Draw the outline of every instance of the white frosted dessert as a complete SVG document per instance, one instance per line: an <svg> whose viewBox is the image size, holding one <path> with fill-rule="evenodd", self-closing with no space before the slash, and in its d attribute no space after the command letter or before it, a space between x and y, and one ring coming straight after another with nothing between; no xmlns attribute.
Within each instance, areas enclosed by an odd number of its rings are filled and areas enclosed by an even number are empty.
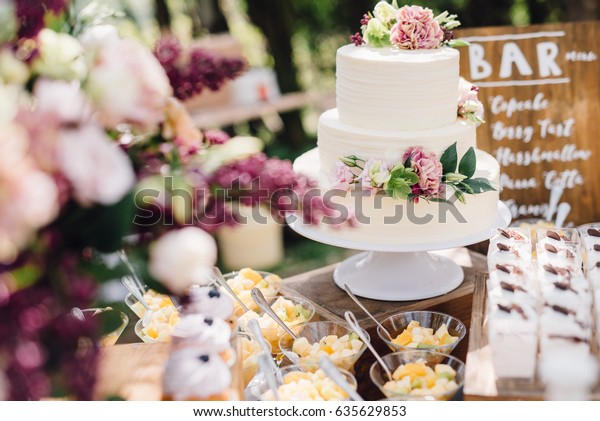
<svg viewBox="0 0 600 421"><path fill-rule="evenodd" d="M592 333L591 313L589 309L581 309L557 305L544 305L540 318L540 350L542 353L551 350L559 348L567 350L571 349L579 352L583 350L589 350Z"/></svg>
<svg viewBox="0 0 600 421"><path fill-rule="evenodd" d="M488 305L491 309L500 305L509 306L514 302L519 302L527 305L528 307L535 308L537 301L536 291L532 289L523 283L511 281L500 281L499 283L491 288L488 288Z"/></svg>
<svg viewBox="0 0 600 421"><path fill-rule="evenodd" d="M234 314L234 304L232 298L218 289L210 286L204 286L200 287L193 287L189 289L189 297L190 301L185 308L186 313L197 314L201 314L207 317L217 318L225 320L229 320Z"/></svg>
<svg viewBox="0 0 600 421"><path fill-rule="evenodd" d="M378 130L426 130L451 125L456 119L457 92L459 80L459 50L446 47L434 49L402 50L391 48L375 48L368 46L346 45L338 49L336 57L336 97L340 121L355 127Z"/></svg>
<svg viewBox="0 0 600 421"><path fill-rule="evenodd" d="M499 193L499 164L492 156L476 148L475 124L469 124L462 113L459 119L459 101L464 100L465 90L476 93L476 88L459 78L459 51L448 47L407 49L387 46L379 48L369 45L346 45L338 49L336 56L336 108L324 112L319 119L317 148L304 154L295 161L294 170L316 179L340 217L325 222L321 227L352 246L366 243L379 244L421 244L450 241L487 230L497 220ZM400 196L393 198L377 185L378 193L363 184L340 185L339 174L332 176L346 157L355 157L366 164L373 161L382 162L390 170L408 159L414 174L419 174L418 191L414 180L410 192L420 198ZM428 188L428 180L441 180L438 171L412 160L411 150L419 149L420 162L440 162L442 156L453 144L456 148L458 162L472 147L475 153L476 167L472 178L486 179L495 190L465 195L466 203L461 202L446 180L445 186ZM333 230L351 214L357 216L353 228ZM440 203L437 198L451 203ZM428 178L434 171L436 176Z"/></svg>
<svg viewBox="0 0 600 421"><path fill-rule="evenodd" d="M186 349L172 352L166 364L163 379L163 400L229 400L232 378L230 369L218 354L200 354L194 350Z"/></svg>
<svg viewBox="0 0 600 421"><path fill-rule="evenodd" d="M538 343L537 337L538 321L538 316L535 308L525 301L515 299L511 304L500 304L490 308L488 316L488 340L491 348L494 371L497 378L533 378L535 372Z"/></svg>
<svg viewBox="0 0 600 421"><path fill-rule="evenodd" d="M546 386L545 395L545 400L576 400L581 401L590 399L590 391L596 383L598 379L599 370L598 363L595 357L588 352L578 353L572 353L565 354L564 350L560 349L547 352L542 355L540 360L539 369L540 378L542 382Z"/></svg>
<svg viewBox="0 0 600 421"><path fill-rule="evenodd" d="M203 353L221 353L230 349L231 330L228 323L221 319L217 318L208 317L198 314L184 315L171 333L173 346L178 347L189 347Z"/></svg>
<svg viewBox="0 0 600 421"><path fill-rule="evenodd" d="M523 287L529 290L532 294L536 294L537 284L534 273L530 264L517 260L511 263L497 263L493 265L489 265L489 276L487 282L487 289L490 290L501 287L502 282L510 284Z"/></svg>

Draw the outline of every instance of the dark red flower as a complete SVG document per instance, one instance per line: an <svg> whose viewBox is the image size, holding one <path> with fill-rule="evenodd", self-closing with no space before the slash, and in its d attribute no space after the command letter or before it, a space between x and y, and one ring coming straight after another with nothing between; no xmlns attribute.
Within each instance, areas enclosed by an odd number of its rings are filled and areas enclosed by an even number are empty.
<svg viewBox="0 0 600 421"><path fill-rule="evenodd" d="M365 43L360 33L358 32L354 33L356 34L350 36L350 40L355 46L359 46Z"/></svg>

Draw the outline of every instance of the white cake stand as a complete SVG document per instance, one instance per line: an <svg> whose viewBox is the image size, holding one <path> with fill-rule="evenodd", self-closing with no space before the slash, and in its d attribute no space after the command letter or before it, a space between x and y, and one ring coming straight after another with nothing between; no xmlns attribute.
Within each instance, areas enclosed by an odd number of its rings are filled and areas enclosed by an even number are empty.
<svg viewBox="0 0 600 421"><path fill-rule="evenodd" d="M298 220L288 220L289 226L304 237L323 243L348 249L367 250L342 261L333 274L335 284L342 288L347 284L356 295L366 298L389 301L413 301L443 295L457 288L465 280L462 268L450 259L429 253L431 251L471 245L489 239L492 229L499 227L507 227L512 219L508 208L503 202L499 202L496 219L493 224L478 232L450 241L439 242L434 240L416 245L406 244L380 244L365 242L351 241L338 237L334 231L321 229L317 226L304 224Z"/></svg>

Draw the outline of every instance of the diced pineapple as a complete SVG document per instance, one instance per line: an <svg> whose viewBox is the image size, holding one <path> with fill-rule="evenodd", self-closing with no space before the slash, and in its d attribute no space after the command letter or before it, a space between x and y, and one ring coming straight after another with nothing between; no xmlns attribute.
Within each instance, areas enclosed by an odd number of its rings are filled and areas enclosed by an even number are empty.
<svg viewBox="0 0 600 421"><path fill-rule="evenodd" d="M435 372L438 377L444 377L450 380L454 379L456 375L456 371L453 368L446 364L437 364L435 367Z"/></svg>
<svg viewBox="0 0 600 421"><path fill-rule="evenodd" d="M446 324L442 324L437 330L435 333L435 337L439 339L441 342L442 338L449 334Z"/></svg>
<svg viewBox="0 0 600 421"><path fill-rule="evenodd" d="M239 271L240 275L247 279L253 280L254 284L255 284L262 280L264 278L259 273L250 268L244 268Z"/></svg>
<svg viewBox="0 0 600 421"><path fill-rule="evenodd" d="M411 332L413 328L421 326L419 322L415 320L411 320L408 325L406 329L407 330Z"/></svg>

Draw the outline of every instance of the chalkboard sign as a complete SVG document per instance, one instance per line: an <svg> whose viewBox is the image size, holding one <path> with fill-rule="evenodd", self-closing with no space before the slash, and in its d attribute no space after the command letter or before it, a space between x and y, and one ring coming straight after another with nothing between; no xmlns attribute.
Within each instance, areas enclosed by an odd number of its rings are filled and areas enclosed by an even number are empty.
<svg viewBox="0 0 600 421"><path fill-rule="evenodd" d="M566 220L577 224L600 220L600 21L562 24L536 25L525 27L501 27L479 28L457 31L457 36L468 41L471 46L461 49L461 75L480 87L479 98L484 103L486 123L477 128L478 146L494 155L501 164L501 197L509 206L514 218L544 217L548 211L550 192L553 186L564 187L560 201L569 203L572 209Z"/></svg>

